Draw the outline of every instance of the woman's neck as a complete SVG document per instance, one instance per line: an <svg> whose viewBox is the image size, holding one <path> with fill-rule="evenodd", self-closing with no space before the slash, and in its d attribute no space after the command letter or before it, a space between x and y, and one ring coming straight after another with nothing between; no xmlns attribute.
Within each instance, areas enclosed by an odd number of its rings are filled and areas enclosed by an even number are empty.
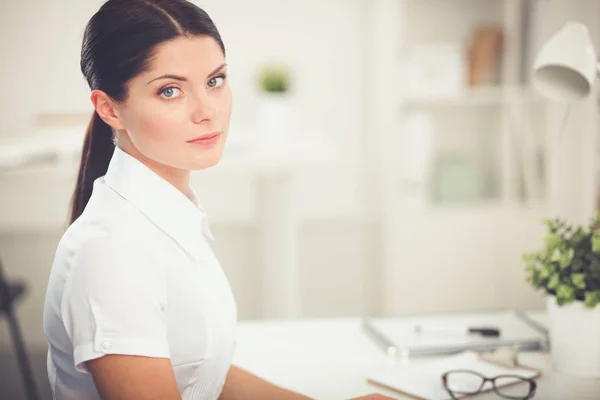
<svg viewBox="0 0 600 400"><path fill-rule="evenodd" d="M176 168L159 163L146 157L135 148L129 140L121 140L121 137L118 144L119 148L141 162L158 175L172 185L187 197L189 197L189 185L190 171Z"/></svg>
<svg viewBox="0 0 600 400"><path fill-rule="evenodd" d="M157 174L176 188L187 197L189 197L189 180L190 174L189 170L184 170L171 167L149 160L139 160L142 162L149 168Z"/></svg>

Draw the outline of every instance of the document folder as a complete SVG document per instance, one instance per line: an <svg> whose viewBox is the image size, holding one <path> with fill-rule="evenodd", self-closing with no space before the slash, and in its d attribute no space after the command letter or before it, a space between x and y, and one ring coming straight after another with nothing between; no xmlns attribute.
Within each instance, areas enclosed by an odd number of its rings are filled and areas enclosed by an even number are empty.
<svg viewBox="0 0 600 400"><path fill-rule="evenodd" d="M363 327L368 335L385 351L391 355L414 356L422 356L459 353L467 350L476 351L492 351L503 346L518 345L519 350L542 350L547 349L548 343L547 333L540 327L528 320L525 314L510 310L508 311L468 314L455 314L368 319L363 321ZM486 337L467 333L471 327L493 327L498 329L500 334L496 337Z"/></svg>

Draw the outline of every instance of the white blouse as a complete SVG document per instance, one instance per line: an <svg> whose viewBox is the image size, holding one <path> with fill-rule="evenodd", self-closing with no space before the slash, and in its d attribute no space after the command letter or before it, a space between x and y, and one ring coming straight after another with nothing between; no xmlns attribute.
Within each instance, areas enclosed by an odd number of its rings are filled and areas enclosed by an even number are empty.
<svg viewBox="0 0 600 400"><path fill-rule="evenodd" d="M216 399L220 394L231 363L234 349L237 308L228 282L205 237L212 238L206 216L191 190L187 197L140 162L117 147L114 152L106 175L94 181L92 197L82 215L65 232L58 245L48 284L44 312L44 330L49 346L47 365L51 386L56 400L100 398L90 374L86 370L84 362L109 354L121 354L169 358L173 367L178 387L184 400Z"/></svg>

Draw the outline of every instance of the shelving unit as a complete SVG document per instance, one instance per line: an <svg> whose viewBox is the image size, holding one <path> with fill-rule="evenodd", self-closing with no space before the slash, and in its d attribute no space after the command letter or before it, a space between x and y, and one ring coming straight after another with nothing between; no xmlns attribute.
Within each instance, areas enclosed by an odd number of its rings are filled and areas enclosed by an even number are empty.
<svg viewBox="0 0 600 400"><path fill-rule="evenodd" d="M429 99L404 97L402 107L408 108L427 107L466 107L489 106L505 106L518 99L533 103L535 102L540 103L545 101L533 88L518 86L487 86L466 88L456 95Z"/></svg>
<svg viewBox="0 0 600 400"><path fill-rule="evenodd" d="M544 171L533 170L537 165L529 164L528 180L521 177L523 164L517 164L515 148L523 144L523 109L546 104L545 100L529 87L521 84L524 79L522 29L525 0L478 1L474 0L432 1L399 0L401 13L399 26L404 27L395 48L399 49L397 60L399 67L408 63L410 55L423 46L444 46L454 50L457 56L453 57L451 51L448 57L449 66L442 64L436 69L459 69L454 74L462 73L464 83L453 92L427 96L415 96L409 92L397 97L399 126L416 115L420 118L429 120L435 132L427 132L435 142L430 159L430 170L424 175L426 195L421 194L430 207L435 207L445 200L439 192L445 187L465 185L471 182L471 191L479 194L480 200L487 203L491 200L506 205L527 200L525 189L535 192L535 200L540 202L544 189L540 187ZM486 83L474 86L468 86L469 64L469 48L475 39L475 33L480 26L501 27L502 45L496 59L492 61ZM528 151L539 153L541 160L547 159L546 148L531 136ZM451 179L452 174L456 175L456 182L444 184L444 179ZM419 135L424 133L403 130L403 134ZM414 90L414 86L399 81L400 88L410 86ZM454 194L451 201L460 201L460 196ZM458 55L464 61L456 66ZM527 184L538 186L535 188L524 188ZM473 203L471 194L465 202ZM484 48L481 53L492 53Z"/></svg>
<svg viewBox="0 0 600 400"><path fill-rule="evenodd" d="M413 135L418 137L403 141L421 144L425 139L418 139L419 134L429 135L432 149L429 158L429 170L422 173L427 193L424 197L429 206L438 208L444 200L437 192L447 190L449 186L463 187L469 178L473 184L470 190L479 193L480 200L486 202L492 198L509 206L515 203L538 203L546 200L544 184L546 175L545 166L549 157L548 148L543 132L544 115L547 103L529 88L507 87L467 89L455 96L432 99L405 99L399 106L399 123L402 135ZM414 119L429 127L430 131L418 131L410 125ZM458 175L453 182L447 181L452 173ZM420 151L418 147L413 150L407 149L409 158L412 151ZM533 157L539 158L534 164Z"/></svg>
<svg viewBox="0 0 600 400"><path fill-rule="evenodd" d="M377 199L380 209L382 252L380 287L373 290L379 295L373 309L384 315L396 315L414 309L414 302L419 301L419 312L438 312L509 307L513 304L541 306L540 298L525 283L520 254L537 246L544 232L542 220L552 214L553 200L549 188L556 109L527 84L533 43L522 40L532 32L525 32L526 0L375 0L369 10L370 33L369 44L371 48L369 67L382 83L369 89L370 99L376 102L369 115L381 132L380 142L372 154L380 178L381 194ZM463 58L474 31L480 23L501 25L503 32L502 58L499 67L499 78L480 86L463 88L451 94L447 91L439 96L411 95L402 76L409 53L419 45L448 44L462 50ZM408 142L429 152L429 157L412 159L420 150L406 151L407 121L414 131ZM406 158L420 166L421 172L406 173ZM445 186L446 194L439 197L440 185ZM454 165L443 157L457 158Z"/></svg>

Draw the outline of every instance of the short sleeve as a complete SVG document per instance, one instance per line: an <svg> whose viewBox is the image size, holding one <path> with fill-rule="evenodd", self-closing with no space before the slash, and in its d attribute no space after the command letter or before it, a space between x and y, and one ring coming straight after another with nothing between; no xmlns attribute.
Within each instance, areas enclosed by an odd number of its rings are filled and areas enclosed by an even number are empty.
<svg viewBox="0 0 600 400"><path fill-rule="evenodd" d="M62 300L61 309L64 326L73 345L75 367L78 371L87 372L84 362L109 354L133 355L166 358L170 357L167 337L165 277L156 259L152 257L148 248L142 243L114 238L97 238L88 241L77 250L73 257Z"/></svg>

